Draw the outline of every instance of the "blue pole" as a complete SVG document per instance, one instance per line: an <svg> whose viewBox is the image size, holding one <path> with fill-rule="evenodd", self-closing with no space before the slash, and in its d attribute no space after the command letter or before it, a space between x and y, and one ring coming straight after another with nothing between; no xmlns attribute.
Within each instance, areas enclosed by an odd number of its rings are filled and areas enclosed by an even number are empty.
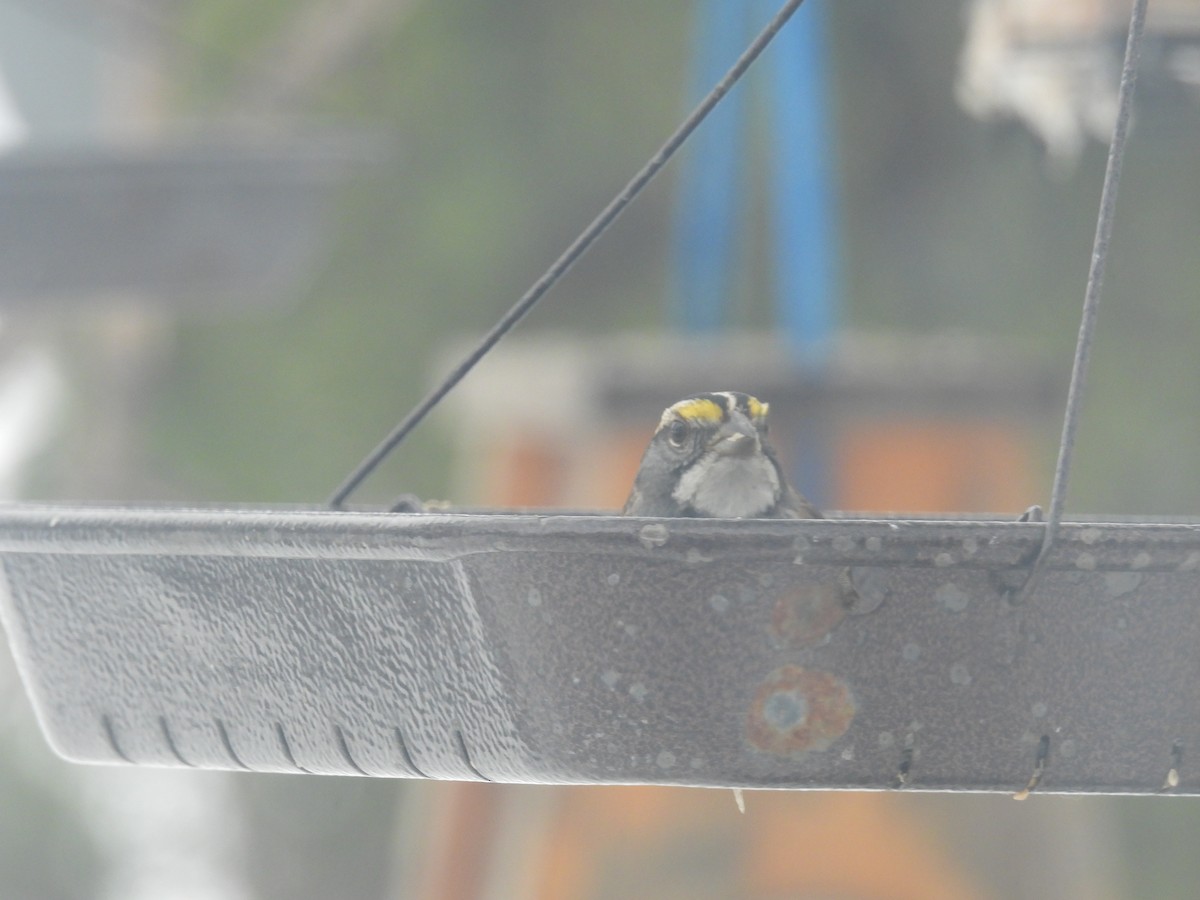
<svg viewBox="0 0 1200 900"><path fill-rule="evenodd" d="M773 223L773 250L777 320L803 376L821 379L839 323L839 227L827 101L825 5L810 0L782 32L763 60L770 92L768 105L772 155L767 183ZM745 98L737 87L693 137L692 151L683 161L675 235L677 286L673 319L682 330L693 333L717 333L726 322L742 220L739 204ZM745 43L751 17L765 20L775 13L774 0L698 0L693 92L699 92L720 78ZM828 499L831 480L828 441L830 426L816 409L802 414L795 481L820 507Z"/></svg>
<svg viewBox="0 0 1200 900"><path fill-rule="evenodd" d="M684 158L675 231L675 270L678 278L673 319L685 332L713 333L723 326L732 285L733 260L739 229L738 187L744 116L744 96L740 87L735 87L692 137L691 153ZM745 0L701 0L697 5L696 51L692 81L692 94L697 97L718 81L744 48L748 20Z"/></svg>
<svg viewBox="0 0 1200 900"><path fill-rule="evenodd" d="M774 127L771 198L773 206L777 296L779 323L802 365L820 367L826 360L840 320L839 275L839 225L828 101L827 4L810 0L780 34L769 58L772 118Z"/></svg>
<svg viewBox="0 0 1200 900"><path fill-rule="evenodd" d="M810 0L781 34L770 58L771 122L773 127L771 192L778 325L793 349L800 375L816 379L818 397L840 318L840 229L828 103L827 3ZM818 507L828 506L832 496L833 467L830 459L833 424L818 405L801 413L795 451L795 481Z"/></svg>

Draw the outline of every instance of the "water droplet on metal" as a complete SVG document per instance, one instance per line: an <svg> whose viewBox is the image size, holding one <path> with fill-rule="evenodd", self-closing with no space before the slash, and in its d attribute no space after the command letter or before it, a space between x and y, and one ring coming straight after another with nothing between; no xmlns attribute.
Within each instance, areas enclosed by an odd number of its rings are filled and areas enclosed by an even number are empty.
<svg viewBox="0 0 1200 900"><path fill-rule="evenodd" d="M895 737L890 731L883 731L878 736L878 745L882 748L887 748L892 746L895 742Z"/></svg>
<svg viewBox="0 0 1200 900"><path fill-rule="evenodd" d="M672 752L664 750L659 753L656 758L656 764L661 768L672 768L676 763L676 757Z"/></svg>
<svg viewBox="0 0 1200 900"><path fill-rule="evenodd" d="M730 603L729 599L723 595L719 594L715 594L710 596L708 601L711 608L718 613L724 613L729 609Z"/></svg>
<svg viewBox="0 0 1200 900"><path fill-rule="evenodd" d="M1104 579L1106 588L1111 595L1115 597L1132 592L1140 585L1143 576L1136 572L1113 572L1105 574Z"/></svg>
<svg viewBox="0 0 1200 900"><path fill-rule="evenodd" d="M602 682L610 689L614 689L620 679L619 673L614 670L609 669L604 671L600 677Z"/></svg>
<svg viewBox="0 0 1200 900"><path fill-rule="evenodd" d="M870 536L865 541L864 545L867 551L874 553L880 552L882 549L882 539L878 536Z"/></svg>
<svg viewBox="0 0 1200 900"><path fill-rule="evenodd" d="M851 567L849 571L850 582L856 596L852 597L847 611L855 615L871 613L880 607L887 598L889 591L889 574L881 567Z"/></svg>
<svg viewBox="0 0 1200 900"><path fill-rule="evenodd" d="M847 553L853 550L855 545L854 539L847 535L838 535L832 539L831 545L834 551L841 553Z"/></svg>
<svg viewBox="0 0 1200 900"><path fill-rule="evenodd" d="M953 583L947 583L940 586L934 593L935 600L951 611L960 612L966 610L970 602L970 595Z"/></svg>
<svg viewBox="0 0 1200 900"><path fill-rule="evenodd" d="M954 558L949 552L943 552L935 555L933 562L936 567L941 568L951 567L954 563Z"/></svg>
<svg viewBox="0 0 1200 900"><path fill-rule="evenodd" d="M611 586L615 586L619 584L621 579L620 573L615 572L608 575L606 579L607 584Z"/></svg>
<svg viewBox="0 0 1200 900"><path fill-rule="evenodd" d="M1042 702L1035 702L1031 708L1032 715L1035 717L1040 718L1044 717L1047 713L1048 709L1046 704Z"/></svg>
<svg viewBox="0 0 1200 900"><path fill-rule="evenodd" d="M964 686L971 684L972 678L966 665L958 662L950 667L950 678L953 683Z"/></svg>
<svg viewBox="0 0 1200 900"><path fill-rule="evenodd" d="M634 682L629 688L628 692L633 699L640 702L648 695L648 689L640 682Z"/></svg>
<svg viewBox="0 0 1200 900"><path fill-rule="evenodd" d="M653 549L665 545L669 538L669 531L667 527L660 523L651 523L643 526L639 532L639 540L644 547L648 549Z"/></svg>
<svg viewBox="0 0 1200 900"><path fill-rule="evenodd" d="M542 596L540 590L536 588L530 588L530 589L527 595L527 601L530 606L537 607L541 605L542 601Z"/></svg>
<svg viewBox="0 0 1200 900"><path fill-rule="evenodd" d="M1142 569L1150 565L1153 560L1152 556L1147 551L1142 551L1137 554L1131 562L1131 567L1135 569Z"/></svg>
<svg viewBox="0 0 1200 900"><path fill-rule="evenodd" d="M907 661L914 661L918 660L921 654L921 649L919 645L915 643L909 642L904 645L902 649L902 657Z"/></svg>
<svg viewBox="0 0 1200 900"><path fill-rule="evenodd" d="M1096 565L1096 559L1094 555L1087 552L1083 552L1078 555L1075 560L1075 565L1078 569L1086 571L1091 571L1095 569Z"/></svg>

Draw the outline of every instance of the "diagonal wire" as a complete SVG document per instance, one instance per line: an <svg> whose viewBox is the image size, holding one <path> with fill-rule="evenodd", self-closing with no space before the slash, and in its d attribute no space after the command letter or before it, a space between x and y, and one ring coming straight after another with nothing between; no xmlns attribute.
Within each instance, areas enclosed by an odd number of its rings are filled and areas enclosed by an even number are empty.
<svg viewBox="0 0 1200 900"><path fill-rule="evenodd" d="M1073 456L1080 408L1085 390L1095 325L1112 230L1116 199L1131 114L1143 30L1148 0L1134 0L1127 39L1118 95L1118 110L1108 156L1077 344L1064 417L1059 453L1041 547L1030 574L1020 593L1022 602L1032 593L1040 580L1044 564L1056 540L1061 523Z"/></svg>
<svg viewBox="0 0 1200 900"><path fill-rule="evenodd" d="M465 376L532 308L586 251L660 170L749 68L800 6L804 0L788 0L713 89L707 94L654 155L535 283L493 327L447 377L417 405L351 473L328 499L328 506L339 509L346 499L383 460Z"/></svg>

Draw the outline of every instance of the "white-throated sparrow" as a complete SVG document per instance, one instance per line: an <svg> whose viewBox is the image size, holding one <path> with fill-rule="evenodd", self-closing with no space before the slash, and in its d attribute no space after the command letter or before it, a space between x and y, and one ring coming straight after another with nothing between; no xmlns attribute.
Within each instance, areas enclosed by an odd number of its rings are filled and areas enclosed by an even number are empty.
<svg viewBox="0 0 1200 900"><path fill-rule="evenodd" d="M645 452L629 498L623 510L624 515L664 517L779 518L821 518L821 514L791 486L766 439L768 405L748 394L728 391L696 394L667 407Z"/></svg>

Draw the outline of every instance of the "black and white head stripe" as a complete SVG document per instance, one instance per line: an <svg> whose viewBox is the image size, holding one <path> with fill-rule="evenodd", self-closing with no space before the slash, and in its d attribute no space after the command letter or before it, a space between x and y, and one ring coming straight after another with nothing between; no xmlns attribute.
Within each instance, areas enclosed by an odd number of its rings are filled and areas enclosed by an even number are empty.
<svg viewBox="0 0 1200 900"><path fill-rule="evenodd" d="M737 392L714 392L698 394L676 403L665 410L659 424L659 430L677 418L692 423L702 425L717 425L728 420L733 409L739 411L758 427L764 424L769 412L769 405L748 394Z"/></svg>

